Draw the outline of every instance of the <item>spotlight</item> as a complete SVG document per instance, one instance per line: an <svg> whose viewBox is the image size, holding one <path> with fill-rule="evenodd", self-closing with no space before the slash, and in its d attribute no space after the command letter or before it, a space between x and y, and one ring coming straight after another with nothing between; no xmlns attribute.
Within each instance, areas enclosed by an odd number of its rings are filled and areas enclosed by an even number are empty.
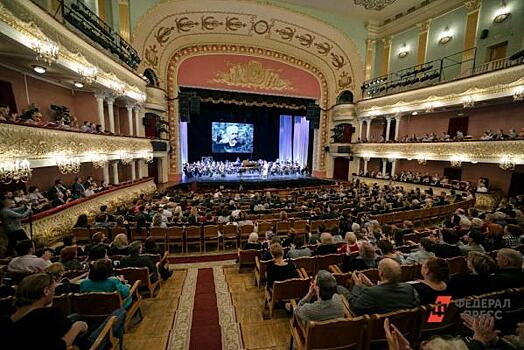
<svg viewBox="0 0 524 350"><path fill-rule="evenodd" d="M74 84L75 87L79 88L83 88L84 86L84 84L83 83L79 81L75 81Z"/></svg>
<svg viewBox="0 0 524 350"><path fill-rule="evenodd" d="M412 115L416 115L419 113L417 111L413 111L412 114Z"/></svg>
<svg viewBox="0 0 524 350"><path fill-rule="evenodd" d="M38 74L42 74L46 73L46 68L42 66L36 65L31 66L33 67L34 71L38 73Z"/></svg>

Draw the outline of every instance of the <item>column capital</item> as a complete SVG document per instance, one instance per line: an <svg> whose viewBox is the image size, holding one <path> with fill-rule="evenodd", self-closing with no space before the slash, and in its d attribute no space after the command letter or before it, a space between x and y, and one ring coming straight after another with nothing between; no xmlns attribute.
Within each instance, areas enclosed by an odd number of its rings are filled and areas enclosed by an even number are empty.
<svg viewBox="0 0 524 350"><path fill-rule="evenodd" d="M397 120L397 121L401 119L403 115L400 113L398 113L394 115L393 118Z"/></svg>
<svg viewBox="0 0 524 350"><path fill-rule="evenodd" d="M106 98L106 94L104 92L98 91L94 93L94 97L98 100L102 100L102 101Z"/></svg>
<svg viewBox="0 0 524 350"><path fill-rule="evenodd" d="M125 106L128 111L130 112L131 110L135 108L135 105L130 103L127 103Z"/></svg>
<svg viewBox="0 0 524 350"><path fill-rule="evenodd" d="M390 37L384 37L386 38L382 38L381 40L384 45L384 47L386 47L391 46L392 40L392 38Z"/></svg>
<svg viewBox="0 0 524 350"><path fill-rule="evenodd" d="M115 96L111 94L107 95L105 95L105 99L106 103L111 104L113 104L115 101Z"/></svg>
<svg viewBox="0 0 524 350"><path fill-rule="evenodd" d="M389 116L385 116L385 118L388 123L392 121L391 120L395 117L390 115Z"/></svg>
<svg viewBox="0 0 524 350"><path fill-rule="evenodd" d="M465 0L465 6L467 10L472 11L477 10L480 8L482 0Z"/></svg>
<svg viewBox="0 0 524 350"><path fill-rule="evenodd" d="M429 30L429 27L432 20L431 18L428 19L422 22L416 24L420 31L421 32L425 32Z"/></svg>
<svg viewBox="0 0 524 350"><path fill-rule="evenodd" d="M374 39L368 39L370 38L366 39L366 44L367 46L371 46L375 44L376 42L376 40Z"/></svg>

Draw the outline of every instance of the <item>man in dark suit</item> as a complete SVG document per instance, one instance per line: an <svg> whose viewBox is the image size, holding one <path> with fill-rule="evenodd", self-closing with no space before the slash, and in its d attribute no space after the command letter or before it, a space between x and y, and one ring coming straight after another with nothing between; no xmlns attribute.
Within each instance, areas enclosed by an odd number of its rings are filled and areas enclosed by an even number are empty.
<svg viewBox="0 0 524 350"><path fill-rule="evenodd" d="M86 189L82 183L82 177L76 177L73 185L72 188L73 195L77 198L83 197L86 195L84 194Z"/></svg>
<svg viewBox="0 0 524 350"><path fill-rule="evenodd" d="M133 267L147 267L149 272L151 282L155 283L158 279L158 271L156 266L149 256L140 255L142 251L142 243L139 241L133 241L128 247L129 255L123 257L120 261L120 268Z"/></svg>
<svg viewBox="0 0 524 350"><path fill-rule="evenodd" d="M490 277L491 290L500 290L510 288L515 288L524 286L524 272L522 269L522 256L520 252L516 250L508 248L505 248L498 250L496 258L498 267L498 271Z"/></svg>
<svg viewBox="0 0 524 350"><path fill-rule="evenodd" d="M56 181L55 179L55 184L48 192L48 197L51 201L58 197L58 193L61 193L65 195L66 190L67 190L65 186L63 184L61 179L57 179Z"/></svg>
<svg viewBox="0 0 524 350"><path fill-rule="evenodd" d="M395 261L389 258L385 258L380 261L378 269L381 284L375 286L363 273L354 272L352 276L354 286L348 298L352 311L358 315L380 313L386 313L402 309L412 308L420 305L418 293L411 284L399 282L401 277L401 266Z"/></svg>

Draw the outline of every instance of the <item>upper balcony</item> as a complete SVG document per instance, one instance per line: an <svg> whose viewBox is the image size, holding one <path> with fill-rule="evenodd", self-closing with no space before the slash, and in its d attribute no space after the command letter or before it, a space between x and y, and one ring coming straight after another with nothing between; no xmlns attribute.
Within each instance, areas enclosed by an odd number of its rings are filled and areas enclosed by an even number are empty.
<svg viewBox="0 0 524 350"><path fill-rule="evenodd" d="M476 60L476 48L456 53L438 60L425 63L367 81L362 86L364 99L357 103L357 107L359 116L370 116L419 111L428 112L455 105L472 106L478 101L494 99L510 99L519 100L524 97L524 56L520 52L509 57L480 64Z"/></svg>

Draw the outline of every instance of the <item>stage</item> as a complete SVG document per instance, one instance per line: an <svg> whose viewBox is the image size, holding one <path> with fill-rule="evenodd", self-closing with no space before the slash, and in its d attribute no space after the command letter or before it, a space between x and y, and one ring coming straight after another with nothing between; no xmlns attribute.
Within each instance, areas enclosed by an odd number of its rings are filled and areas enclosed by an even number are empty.
<svg viewBox="0 0 524 350"><path fill-rule="evenodd" d="M306 175L292 174L294 175L279 175L263 176L257 173L252 174L231 174L223 176L216 175L212 176L204 176L190 177L183 175L181 181L174 187L189 187L194 190L203 189L238 189L241 187L246 190L251 189L269 189L298 188L312 186L332 185L335 184L335 180L317 178Z"/></svg>

